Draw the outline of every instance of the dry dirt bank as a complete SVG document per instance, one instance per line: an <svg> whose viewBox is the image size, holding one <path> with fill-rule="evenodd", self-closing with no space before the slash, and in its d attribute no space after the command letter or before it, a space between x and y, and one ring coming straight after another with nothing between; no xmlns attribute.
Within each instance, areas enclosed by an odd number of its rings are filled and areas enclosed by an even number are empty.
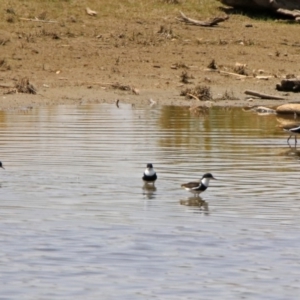
<svg viewBox="0 0 300 300"><path fill-rule="evenodd" d="M7 109L28 106L91 102L115 102L118 98L121 102L138 103L148 103L150 98L161 104L187 105L206 104L206 101L187 100L179 94L187 88L193 88L198 85L205 86L210 89L213 99L231 97L239 100L213 100L214 105L246 106L253 105L273 106L299 99L299 94L276 92L275 85L287 74L300 75L300 43L299 24L289 24L285 22L254 20L246 16L230 15L230 19L214 28L206 28L187 25L176 20L177 13L149 18L139 18L126 21L109 16L99 17L88 16L83 9L75 16L65 16L56 19L57 23L47 23L21 20L19 16L6 11L2 12L3 16L0 33L0 108ZM21 94L8 94L19 80L26 76L37 91L37 95ZM247 89L278 95L283 95L286 100L248 100L243 91ZM235 72L236 62L244 65L243 72L249 76L244 78L219 72ZM210 72L206 70L208 65L214 58L218 72ZM268 80L256 79L255 75L266 76ZM128 87L135 90L123 91L119 87ZM187 78L187 83L182 82L183 72ZM195 18L202 16L190 15ZM119 86L113 87L117 82Z"/></svg>

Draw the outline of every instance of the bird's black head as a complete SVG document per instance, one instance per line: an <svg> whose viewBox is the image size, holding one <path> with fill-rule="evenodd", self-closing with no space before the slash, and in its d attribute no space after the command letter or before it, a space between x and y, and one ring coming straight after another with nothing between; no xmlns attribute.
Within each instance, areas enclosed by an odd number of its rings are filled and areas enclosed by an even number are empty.
<svg viewBox="0 0 300 300"><path fill-rule="evenodd" d="M0 162L0 168L1 168L5 169L1 161Z"/></svg>
<svg viewBox="0 0 300 300"><path fill-rule="evenodd" d="M214 178L212 174L210 173L205 173L202 178L203 179L204 178L215 179L216 180L216 178Z"/></svg>
<svg viewBox="0 0 300 300"><path fill-rule="evenodd" d="M153 165L150 163L148 163L147 166L147 168L153 168Z"/></svg>

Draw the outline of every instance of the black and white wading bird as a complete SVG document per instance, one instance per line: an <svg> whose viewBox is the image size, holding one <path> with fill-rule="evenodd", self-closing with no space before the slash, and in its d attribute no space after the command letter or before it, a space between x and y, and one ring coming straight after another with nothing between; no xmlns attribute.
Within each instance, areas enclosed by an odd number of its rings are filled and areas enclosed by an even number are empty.
<svg viewBox="0 0 300 300"><path fill-rule="evenodd" d="M294 125L290 125L292 126L287 126L283 127L283 129L284 131L289 133L290 135L287 140L288 145L289 143L289 141L292 136L296 137L295 138L295 146L297 143L297 135L300 134L300 126Z"/></svg>
<svg viewBox="0 0 300 300"><path fill-rule="evenodd" d="M0 168L1 168L5 169L1 161L0 162Z"/></svg>
<svg viewBox="0 0 300 300"><path fill-rule="evenodd" d="M142 178L145 183L150 184L154 184L157 179L157 175L154 169L152 164L150 163L148 163L146 168L145 170Z"/></svg>
<svg viewBox="0 0 300 300"><path fill-rule="evenodd" d="M181 187L195 195L199 196L199 194L205 191L208 187L211 179L216 180L211 173L207 173L205 174L204 174L199 182L192 182L186 183L181 185Z"/></svg>

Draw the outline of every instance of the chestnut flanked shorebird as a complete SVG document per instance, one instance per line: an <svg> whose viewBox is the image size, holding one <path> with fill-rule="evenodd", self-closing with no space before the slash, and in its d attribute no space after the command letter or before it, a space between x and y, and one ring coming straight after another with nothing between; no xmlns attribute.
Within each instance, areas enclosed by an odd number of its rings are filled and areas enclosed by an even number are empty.
<svg viewBox="0 0 300 300"><path fill-rule="evenodd" d="M300 134L300 126L298 125L288 125L290 126L286 126L282 127L284 131L289 133L290 135L287 140L288 145L289 143L289 141L292 136L295 136L295 146L297 143L297 135Z"/></svg>
<svg viewBox="0 0 300 300"><path fill-rule="evenodd" d="M1 168L5 169L1 161L0 162L0 168Z"/></svg>
<svg viewBox="0 0 300 300"><path fill-rule="evenodd" d="M196 182L192 182L186 183L181 185L181 187L195 195L199 196L199 194L205 191L208 187L211 179L216 180L211 173L207 173L205 174L204 174L200 180L201 181Z"/></svg>
<svg viewBox="0 0 300 300"><path fill-rule="evenodd" d="M154 183L157 179L157 175L154 169L152 164L150 163L148 163L145 170L142 178L145 183L151 183L155 184Z"/></svg>

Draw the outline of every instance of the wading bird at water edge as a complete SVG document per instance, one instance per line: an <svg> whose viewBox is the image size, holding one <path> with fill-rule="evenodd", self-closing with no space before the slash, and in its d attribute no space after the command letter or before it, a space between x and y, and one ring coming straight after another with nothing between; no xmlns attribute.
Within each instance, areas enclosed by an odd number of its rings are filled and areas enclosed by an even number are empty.
<svg viewBox="0 0 300 300"><path fill-rule="evenodd" d="M211 179L216 180L211 173L207 173L205 174L204 174L199 182L192 182L186 183L181 185L181 187L195 195L199 196L199 194L205 191L208 187Z"/></svg>
<svg viewBox="0 0 300 300"><path fill-rule="evenodd" d="M150 163L148 163L145 170L142 178L145 183L151 183L155 184L154 183L157 179L157 175L154 169L152 164Z"/></svg>
<svg viewBox="0 0 300 300"><path fill-rule="evenodd" d="M283 129L284 131L289 133L290 135L287 140L288 145L289 143L289 141L292 136L296 137L295 138L295 146L297 143L297 135L300 134L300 126L298 125L289 125L291 126L287 126L283 127Z"/></svg>

